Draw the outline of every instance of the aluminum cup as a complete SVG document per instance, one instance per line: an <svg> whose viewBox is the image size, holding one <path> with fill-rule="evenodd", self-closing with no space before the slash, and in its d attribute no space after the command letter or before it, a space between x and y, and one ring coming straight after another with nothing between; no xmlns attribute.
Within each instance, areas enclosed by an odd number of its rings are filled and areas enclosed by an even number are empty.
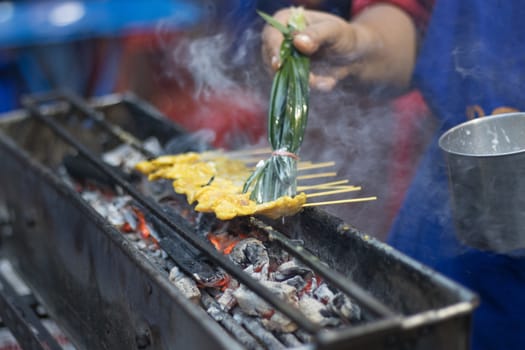
<svg viewBox="0 0 525 350"><path fill-rule="evenodd" d="M525 113L510 113L485 117L466 122L449 130L440 137L439 144L446 156L452 204L452 212L458 238L468 245L483 250L488 250L500 253L508 253L525 248Z"/></svg>

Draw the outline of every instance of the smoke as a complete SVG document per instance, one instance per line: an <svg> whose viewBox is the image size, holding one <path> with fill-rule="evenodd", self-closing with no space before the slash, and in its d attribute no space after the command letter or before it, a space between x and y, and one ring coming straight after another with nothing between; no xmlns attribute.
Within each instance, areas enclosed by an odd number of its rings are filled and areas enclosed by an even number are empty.
<svg viewBox="0 0 525 350"><path fill-rule="evenodd" d="M392 221L403 198L404 193L418 164L420 155L427 144L434 129L430 119L400 119L398 113L388 100L370 100L369 96L364 96L357 94L347 87L340 87L331 93L311 92L310 113L307 130L300 155L303 160L311 160L317 162L333 161L337 164L333 170L337 172L339 178L348 179L352 185L362 186L362 191L343 194L333 198L327 198L322 200L377 196L377 201L325 206L323 209L341 218L358 229L380 238L386 237ZM410 141L400 140L399 129L407 126L400 123L411 123ZM330 178L323 181L332 181Z"/></svg>
<svg viewBox="0 0 525 350"><path fill-rule="evenodd" d="M472 43L454 48L451 54L456 72L463 78L470 78L478 80L483 80L488 78L488 72L481 68L475 57L485 54L488 49L484 43L480 42L472 42Z"/></svg>
<svg viewBox="0 0 525 350"><path fill-rule="evenodd" d="M266 139L266 102L271 80L265 70L260 53L260 31L252 27L245 28L241 31L232 30L229 26L213 26L213 29L207 28L188 33L163 43L166 54L163 64L164 78L170 80L175 87L174 92L171 97L172 104L180 107L174 111L175 119L189 130L206 128L216 133L213 143L216 147L233 148L243 147L248 143L258 143Z"/></svg>
<svg viewBox="0 0 525 350"><path fill-rule="evenodd" d="M227 91L236 92L249 90L259 95L260 85L269 85L269 78L266 73L260 56L260 27L252 25L239 31L224 25L216 25L175 39L162 43L168 55L164 63L166 76L174 78L181 87L193 89L193 95L194 99L205 98L214 95L218 91ZM181 74L181 68L190 75L190 79Z"/></svg>
<svg viewBox="0 0 525 350"><path fill-rule="evenodd" d="M229 39L226 33L219 33L214 35L194 39L190 38L184 38L172 51L172 60L187 68L191 73L194 84L194 97L197 98L202 96L208 97L213 93L221 89L230 90L237 90L239 85L229 73L232 67L225 59L227 51L229 51ZM234 59L230 62L234 63Z"/></svg>
<svg viewBox="0 0 525 350"><path fill-rule="evenodd" d="M386 188L382 185L388 182L387 161L389 157L389 148L392 138L390 131L392 127L392 113L387 106L376 106L368 109L360 106L357 96L343 90L337 90L331 93L311 92L311 110L306 133L301 152L301 159L318 162L325 161L334 161L336 165L332 170L338 173L337 179L348 179L352 185L362 186L362 190L341 195L336 198L327 198L321 200L342 199L356 197L378 196L378 201L351 204L331 205L322 208L343 219L360 230L375 235L384 236L386 223L381 222L386 218L384 211L386 207L385 196ZM329 178L322 181L334 181Z"/></svg>

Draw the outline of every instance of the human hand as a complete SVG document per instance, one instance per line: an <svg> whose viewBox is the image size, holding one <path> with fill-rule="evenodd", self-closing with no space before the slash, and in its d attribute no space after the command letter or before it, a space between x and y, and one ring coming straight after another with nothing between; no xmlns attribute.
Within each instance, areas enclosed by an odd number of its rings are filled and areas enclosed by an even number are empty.
<svg viewBox="0 0 525 350"><path fill-rule="evenodd" d="M302 31L295 33L293 43L298 50L311 58L310 85L314 88L326 91L332 90L339 81L351 76L364 83L379 82L395 85L404 85L408 83L413 66L415 51L415 30L411 21L405 13L393 6L387 5L378 5L359 18L350 22L334 15L318 11L306 10L304 12L308 26ZM279 51L283 38L282 34L270 25L265 25L262 34L262 50L263 58L267 65L276 71L280 66ZM273 17L285 25L291 13L291 9L286 9L276 12Z"/></svg>

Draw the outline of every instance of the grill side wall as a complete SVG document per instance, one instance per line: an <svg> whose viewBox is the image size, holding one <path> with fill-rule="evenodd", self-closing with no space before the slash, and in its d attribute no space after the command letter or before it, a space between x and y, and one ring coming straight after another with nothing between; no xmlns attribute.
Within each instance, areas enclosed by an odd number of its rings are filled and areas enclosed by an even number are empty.
<svg viewBox="0 0 525 350"><path fill-rule="evenodd" d="M2 236L2 247L6 255L25 279L48 311L64 329L79 348L92 349L130 349L137 348L160 349L187 348L200 349L233 349L240 348L237 342L226 333L201 309L193 306L177 292L173 286L128 243L122 235L107 223L74 193L51 174L21 152L12 141L0 132L0 158L3 162L0 178L0 204L9 214L11 225L10 233Z"/></svg>

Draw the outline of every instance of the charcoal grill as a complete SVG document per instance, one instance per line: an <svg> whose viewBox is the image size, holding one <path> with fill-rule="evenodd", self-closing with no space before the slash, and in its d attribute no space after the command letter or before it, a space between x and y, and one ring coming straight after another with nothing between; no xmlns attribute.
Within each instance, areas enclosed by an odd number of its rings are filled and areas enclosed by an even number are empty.
<svg viewBox="0 0 525 350"><path fill-rule="evenodd" d="M26 97L23 110L10 112L0 120L0 158L3 164L0 180L1 250L32 289L35 295L79 349L170 349L183 348L206 349L240 349L249 347L234 328L215 321L198 305L191 303L169 282L166 271L140 252L76 193L56 172L66 154L74 152L120 187L168 229L158 243L176 263L180 260L173 242L184 242L200 252L296 323L312 341L302 345L318 349L468 349L472 313L478 302L476 295L459 285L317 208L307 208L293 217L275 221L246 217L245 223L263 232L285 250L302 261L339 289L357 301L364 313L364 322L337 329L322 329L302 316L300 311L276 297L218 252L196 238L188 224L167 215L154 201L138 192L128 180L101 161L100 154L121 143L127 143L149 156L141 142L152 135L162 142L187 135L186 131L169 121L153 108L130 94L106 96L87 102L63 91ZM257 347L285 347L282 343L273 345L257 340Z"/></svg>

